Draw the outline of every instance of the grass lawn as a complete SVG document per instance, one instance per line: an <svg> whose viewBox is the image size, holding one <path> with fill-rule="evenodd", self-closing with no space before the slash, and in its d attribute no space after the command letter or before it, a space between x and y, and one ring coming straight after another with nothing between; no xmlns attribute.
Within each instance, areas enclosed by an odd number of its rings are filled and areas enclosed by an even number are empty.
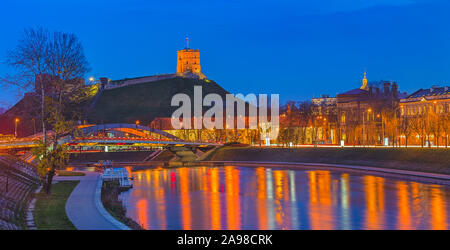
<svg viewBox="0 0 450 250"><path fill-rule="evenodd" d="M67 200L74 188L78 185L79 181L61 181L52 185L52 194L48 195L43 191L36 195L37 200L35 205L34 216L35 224L38 230L77 230L72 223L66 215L65 206Z"/></svg>
<svg viewBox="0 0 450 250"><path fill-rule="evenodd" d="M85 176L85 173L73 171L57 170L56 172L58 176Z"/></svg>

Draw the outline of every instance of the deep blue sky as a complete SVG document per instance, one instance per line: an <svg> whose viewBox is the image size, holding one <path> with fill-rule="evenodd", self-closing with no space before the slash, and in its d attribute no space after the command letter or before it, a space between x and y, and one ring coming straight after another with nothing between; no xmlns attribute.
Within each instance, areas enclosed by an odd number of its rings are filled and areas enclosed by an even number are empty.
<svg viewBox="0 0 450 250"><path fill-rule="evenodd" d="M105 76L114 79L176 72L176 50L184 48L186 33L191 37L191 47L200 49L202 70L209 78L216 81L232 93L279 93L282 102L289 100L301 100L324 94L334 95L339 92L359 87L365 68L369 80L393 80L398 82L401 90L409 93L419 88L426 88L432 85L449 85L450 79L450 1L440 0L303 0L290 0L286 1L204 0L151 1L143 0L46 0L36 1L2 0L0 4L0 57L1 61L8 50L15 46L24 28L38 26L75 33L81 40L92 69L88 76ZM15 104L19 96L1 91L0 96L0 106ZM0 65L0 75L11 71L4 65Z"/></svg>

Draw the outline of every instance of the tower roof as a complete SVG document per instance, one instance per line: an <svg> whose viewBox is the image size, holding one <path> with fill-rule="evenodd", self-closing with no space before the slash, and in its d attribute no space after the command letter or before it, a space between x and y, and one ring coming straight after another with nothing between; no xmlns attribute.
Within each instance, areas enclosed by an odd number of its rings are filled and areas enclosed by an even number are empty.
<svg viewBox="0 0 450 250"><path fill-rule="evenodd" d="M367 82L366 73L365 71L364 73L364 77L362 81L362 86L359 88L363 90L368 90Z"/></svg>

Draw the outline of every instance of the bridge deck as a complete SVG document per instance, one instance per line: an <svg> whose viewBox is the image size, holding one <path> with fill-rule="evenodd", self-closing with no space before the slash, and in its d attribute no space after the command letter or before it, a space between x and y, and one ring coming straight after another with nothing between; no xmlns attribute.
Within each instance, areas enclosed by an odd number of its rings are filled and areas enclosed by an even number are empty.
<svg viewBox="0 0 450 250"><path fill-rule="evenodd" d="M67 135L59 140L60 144L77 145L93 145L106 146L111 145L118 146L122 145L129 146L150 146L154 145L163 146L191 146L198 147L217 146L222 144L217 143L193 141L185 141L167 132L145 126L133 124L116 123L118 124L86 125L82 125L78 127L78 131L80 131L82 135L88 137L74 137ZM28 148L38 146L43 134L38 133L32 136L15 140L0 142L0 149ZM113 137L97 136L99 131L114 131L126 134L126 137ZM53 135L53 131L48 131L49 138ZM134 135L128 138L128 134ZM161 138L154 138L155 135Z"/></svg>
<svg viewBox="0 0 450 250"><path fill-rule="evenodd" d="M74 146L77 145L95 145L104 146L113 145L118 146L122 145L127 146L131 145L140 146L149 146L153 145L164 146L193 146L202 147L213 146L217 146L222 145L218 143L202 142L196 142L177 140L164 139L146 138L119 138L93 137L91 138L76 138L71 140L66 144ZM33 140L14 140L16 141L0 142L0 149L24 148L35 147L39 145L39 141Z"/></svg>

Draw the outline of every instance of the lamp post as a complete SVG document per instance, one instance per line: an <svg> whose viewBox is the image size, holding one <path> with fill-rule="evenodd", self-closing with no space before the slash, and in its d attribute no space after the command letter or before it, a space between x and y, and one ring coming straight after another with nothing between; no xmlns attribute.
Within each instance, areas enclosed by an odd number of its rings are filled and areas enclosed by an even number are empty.
<svg viewBox="0 0 450 250"><path fill-rule="evenodd" d="M363 144L364 148L366 146L366 142L365 137L366 139L365 123L365 117L366 113L364 110L363 113ZM367 110L367 114L368 113L372 112L372 110L373 109L369 108Z"/></svg>
<svg viewBox="0 0 450 250"><path fill-rule="evenodd" d="M326 143L330 143L332 142L331 135L331 129L330 124L331 123L327 122L327 118L325 117L324 116L322 123L322 127L324 128L325 132L321 132L325 134L326 141L324 142Z"/></svg>
<svg viewBox="0 0 450 250"><path fill-rule="evenodd" d="M370 107L367 111L368 113L368 122L370 122L370 115L372 111L372 110ZM369 128L367 132L367 136L369 139Z"/></svg>
<svg viewBox="0 0 450 250"><path fill-rule="evenodd" d="M14 132L16 139L17 137L17 127L19 120L20 122L19 118L15 118L14 123L15 121L15 127Z"/></svg>
<svg viewBox="0 0 450 250"><path fill-rule="evenodd" d="M316 135L317 137L316 130L316 121L317 117L314 117L314 131L313 129L314 133L313 136L314 134L314 147L317 147L316 140Z"/></svg>
<svg viewBox="0 0 450 250"><path fill-rule="evenodd" d="M394 121L395 123L394 128L395 126L394 134L394 138L392 144L393 147L398 146L398 144L397 139L398 141L397 135L398 123L398 119L400 119L401 115L400 113L400 118L398 114L398 113L401 108L401 106L397 105L398 106L394 107Z"/></svg>
<svg viewBox="0 0 450 250"><path fill-rule="evenodd" d="M434 116L437 119L431 122L433 122L438 123L434 125L437 125L439 122L439 114L436 106L437 102L438 101L433 101L433 107L432 112ZM435 145L438 149L439 145L439 133L436 133L434 138L435 144Z"/></svg>

